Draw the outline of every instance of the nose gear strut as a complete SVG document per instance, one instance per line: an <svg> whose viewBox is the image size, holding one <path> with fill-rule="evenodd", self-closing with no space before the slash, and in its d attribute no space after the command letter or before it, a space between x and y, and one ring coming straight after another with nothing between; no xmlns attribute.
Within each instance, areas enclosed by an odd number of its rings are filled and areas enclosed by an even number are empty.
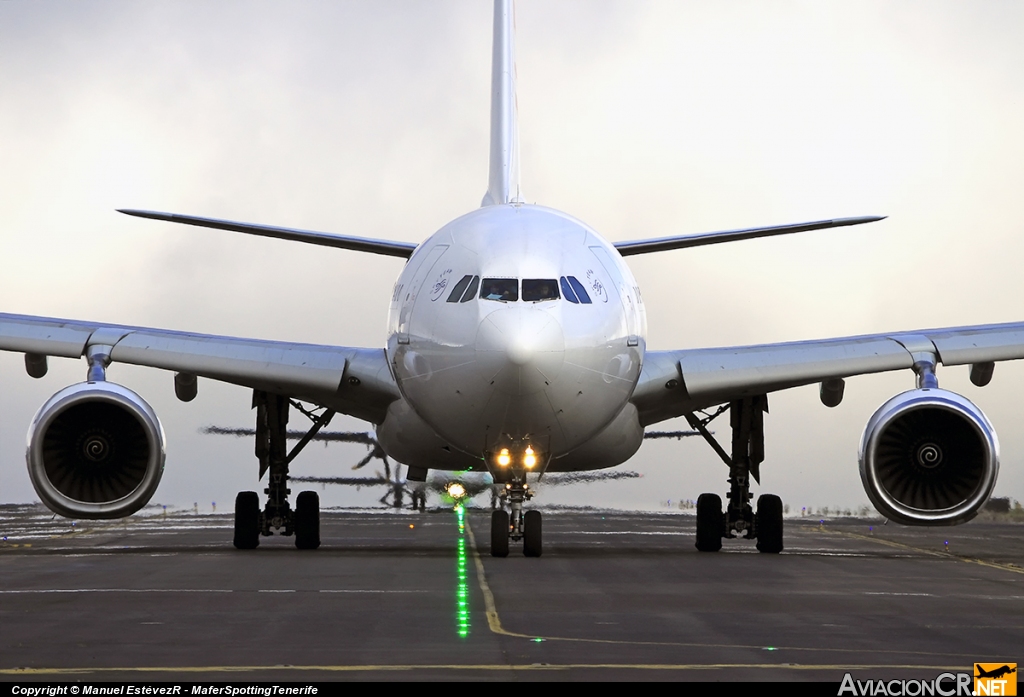
<svg viewBox="0 0 1024 697"><path fill-rule="evenodd" d="M540 557L542 552L542 517L539 511L523 511L523 504L532 498L533 494L525 480L525 473L513 473L500 495L501 507L492 513L491 542L491 555L495 557L507 557L509 550L509 541L523 541L523 554L528 557ZM506 503L512 514L505 510Z"/></svg>
<svg viewBox="0 0 1024 697"><path fill-rule="evenodd" d="M523 504L533 498L533 492L529 490L528 483L515 477L511 482L507 483L505 489L499 496L503 506L507 504L510 510L510 531L509 536L512 541L518 542L523 539L524 535L523 527L524 523Z"/></svg>
<svg viewBox="0 0 1024 697"><path fill-rule="evenodd" d="M528 557L540 557L542 552L542 517L539 511L524 511L524 504L534 496L527 482L527 472L532 471L542 473L546 466L546 461L540 461L547 449L535 451L536 444L530 439L519 440L509 439L506 447L494 450L495 467L491 469L496 485L505 485L497 494L501 506L492 513L491 538L491 556L505 558L508 554L510 541L523 542L523 554ZM492 488L492 497L496 492Z"/></svg>

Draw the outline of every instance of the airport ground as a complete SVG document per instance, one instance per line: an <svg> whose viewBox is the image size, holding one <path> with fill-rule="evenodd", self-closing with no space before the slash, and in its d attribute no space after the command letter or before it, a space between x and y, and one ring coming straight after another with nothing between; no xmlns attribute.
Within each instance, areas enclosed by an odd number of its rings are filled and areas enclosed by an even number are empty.
<svg viewBox="0 0 1024 697"><path fill-rule="evenodd" d="M543 557L494 559L488 553L489 512L469 510L461 527L456 512L324 511L321 549L298 552L287 537L264 538L259 550L240 552L231 547L231 514L142 515L115 522L69 522L32 506L0 506L0 680L318 681L339 679L536 680L839 680L848 670L857 678L932 678L944 670L970 670L973 662L1020 662L1024 645L1024 524L982 520L953 528L909 528L862 519L786 520L786 550L780 555L759 555L748 541L729 540L720 554L699 554L693 547L692 515L553 510L545 515Z"/></svg>

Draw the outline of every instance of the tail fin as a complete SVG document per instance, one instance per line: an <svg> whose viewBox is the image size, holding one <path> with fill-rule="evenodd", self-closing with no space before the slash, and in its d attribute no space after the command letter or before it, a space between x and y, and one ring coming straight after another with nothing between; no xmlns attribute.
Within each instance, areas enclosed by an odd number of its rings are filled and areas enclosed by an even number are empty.
<svg viewBox="0 0 1024 697"><path fill-rule="evenodd" d="M515 35L513 0L495 0L494 7L491 98L491 124L490 147L489 184L481 205L486 206L521 201L520 191L518 113L516 94Z"/></svg>

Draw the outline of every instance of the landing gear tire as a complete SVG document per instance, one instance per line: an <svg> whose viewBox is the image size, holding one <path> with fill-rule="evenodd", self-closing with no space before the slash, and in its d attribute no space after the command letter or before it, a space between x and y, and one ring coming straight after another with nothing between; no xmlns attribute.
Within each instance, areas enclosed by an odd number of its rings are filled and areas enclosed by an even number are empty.
<svg viewBox="0 0 1024 697"><path fill-rule="evenodd" d="M756 548L763 553L780 553L783 549L783 506L779 496L766 494L758 497L755 524L757 539Z"/></svg>
<svg viewBox="0 0 1024 697"><path fill-rule="evenodd" d="M299 494L296 500L296 505L293 516L295 535L295 546L299 549L316 549L320 546L319 505L319 498L317 493L313 491L304 491Z"/></svg>
<svg viewBox="0 0 1024 697"><path fill-rule="evenodd" d="M491 556L502 558L509 556L509 537L510 529L509 514L503 510L496 510L492 513L491 524Z"/></svg>
<svg viewBox="0 0 1024 697"><path fill-rule="evenodd" d="M696 511L696 547L699 552L718 552L722 546L722 538L724 521L721 498L715 494L705 493L698 496Z"/></svg>
<svg viewBox="0 0 1024 697"><path fill-rule="evenodd" d="M234 535L233 544L238 549L254 549L259 546L260 524L260 511L259 498L256 492L247 491L238 493L235 500Z"/></svg>
<svg viewBox="0 0 1024 697"><path fill-rule="evenodd" d="M540 557L542 553L542 517L540 511L527 511L524 516L524 541L523 552L526 557Z"/></svg>

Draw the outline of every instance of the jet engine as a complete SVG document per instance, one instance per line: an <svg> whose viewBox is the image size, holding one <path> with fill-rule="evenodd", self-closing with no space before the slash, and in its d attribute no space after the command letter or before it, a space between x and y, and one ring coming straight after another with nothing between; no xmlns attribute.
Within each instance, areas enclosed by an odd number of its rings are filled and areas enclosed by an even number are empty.
<svg viewBox="0 0 1024 697"><path fill-rule="evenodd" d="M992 492L998 473L998 441L993 427L981 410L963 396L941 389L915 389L895 396L880 407L868 422L860 446L860 471L865 490L877 510L890 519L903 524L931 526L959 524L973 518Z"/></svg>
<svg viewBox="0 0 1024 697"><path fill-rule="evenodd" d="M27 464L33 486L43 502L53 511L71 518L100 519L118 518L132 514L148 503L159 484L165 461L164 434L160 423L151 407L136 393L120 385L98 381L75 384L59 391L42 406L33 419L28 435Z"/></svg>

